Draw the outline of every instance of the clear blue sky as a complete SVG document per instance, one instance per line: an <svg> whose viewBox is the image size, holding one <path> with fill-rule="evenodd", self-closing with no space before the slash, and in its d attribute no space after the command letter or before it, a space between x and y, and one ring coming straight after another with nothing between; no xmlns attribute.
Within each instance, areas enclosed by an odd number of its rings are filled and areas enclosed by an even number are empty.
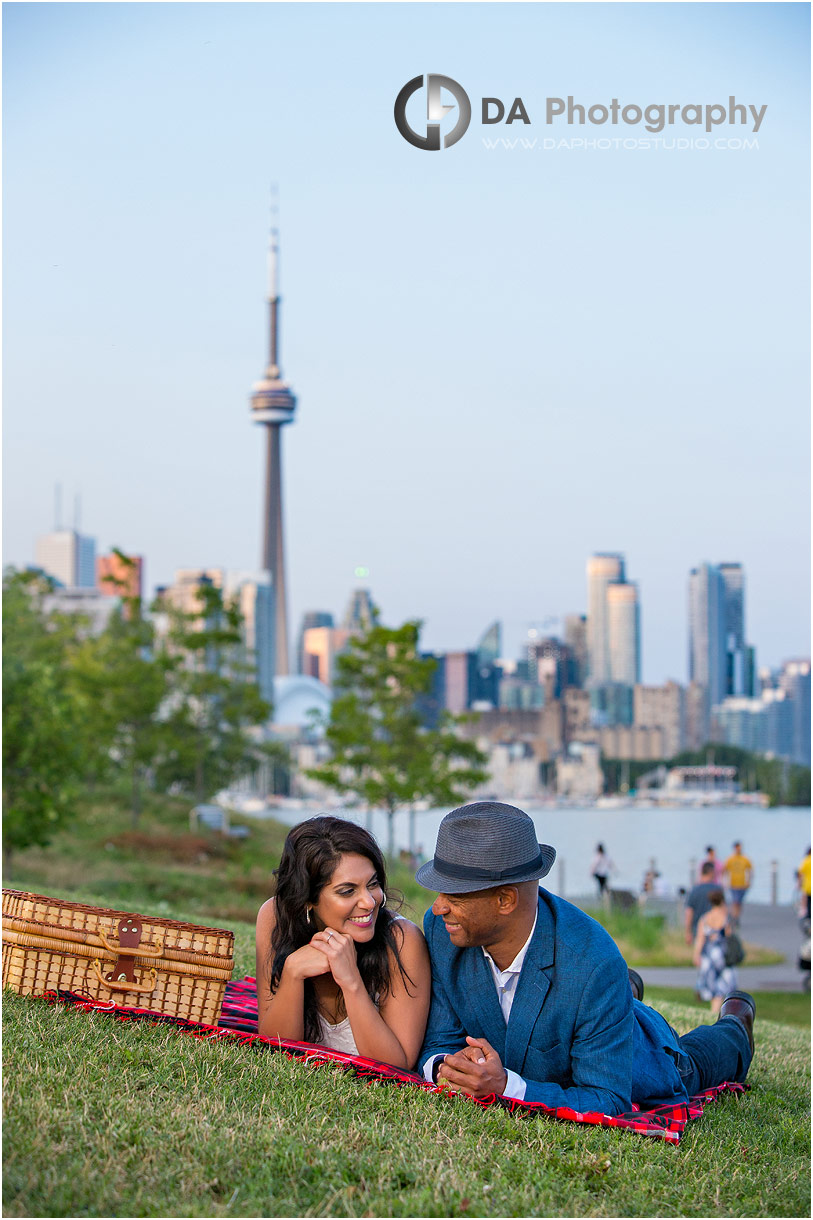
<svg viewBox="0 0 813 1220"><path fill-rule="evenodd" d="M342 611L361 564L387 623L422 616L428 648L469 647L493 618L503 619L510 654L531 624L586 608L585 561L593 550L621 550L641 591L644 679L685 678L687 569L703 560L744 562L747 575L747 629L761 665L808 653L809 11L806 4L66 4L4 5L5 293L5 562L32 563L35 536L53 527L54 484L62 483L66 518L79 491L84 533L145 556L149 585L171 581L175 566L257 567L261 547L262 435L249 421L248 396L266 361L265 260L271 181L280 183L284 372L299 397L298 421L283 433L292 629L306 608ZM549 137L543 99L571 94L582 103L767 103L756 150L486 150L482 136ZM473 101L473 123L458 145L435 154L412 148L397 133L391 111L401 85L424 71L457 79ZM480 97L524 98L532 126L481 127ZM555 128L556 137L646 135L640 128ZM704 137L703 127L679 127L663 136ZM712 137L751 134L719 126Z"/></svg>

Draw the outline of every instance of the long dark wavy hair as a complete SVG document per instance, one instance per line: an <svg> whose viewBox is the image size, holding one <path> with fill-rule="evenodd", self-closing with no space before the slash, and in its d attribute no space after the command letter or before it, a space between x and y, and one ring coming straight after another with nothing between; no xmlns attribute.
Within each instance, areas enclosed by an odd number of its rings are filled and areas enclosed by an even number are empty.
<svg viewBox="0 0 813 1220"><path fill-rule="evenodd" d="M316 928L307 920L308 908L317 903L322 890L329 882L342 856L355 853L370 860L381 886L396 908L402 904L400 895L388 891L384 857L372 836L360 826L336 817L323 815L311 818L295 826L287 836L279 866L276 870L275 924L270 947L270 988L273 995L279 985L285 961L290 954L310 941ZM395 918L391 910L383 905L379 910L370 942L356 944L357 961L362 981L369 995L382 1001L390 989L390 952L394 957L406 987L411 981L402 964L398 942L393 930ZM306 978L304 990L304 1040L314 1043L319 1039L317 1003L312 980Z"/></svg>

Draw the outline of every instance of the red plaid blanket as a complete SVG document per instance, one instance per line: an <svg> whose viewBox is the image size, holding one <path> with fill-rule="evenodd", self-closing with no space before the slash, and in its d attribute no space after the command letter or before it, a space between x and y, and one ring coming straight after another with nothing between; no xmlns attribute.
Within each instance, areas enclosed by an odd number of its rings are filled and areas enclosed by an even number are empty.
<svg viewBox="0 0 813 1220"><path fill-rule="evenodd" d="M124 1021L141 1021L168 1026L201 1039L232 1039L258 1050L283 1053L314 1067L335 1064L363 1079L383 1080L446 1096L482 1107L498 1105L512 1112L540 1115L557 1120L622 1128L677 1144L688 1121L700 1117L706 1105L726 1093L742 1094L748 1086L735 1083L724 1083L690 1099L689 1104L665 1105L644 1112L634 1106L632 1112L616 1115L589 1112L583 1113L564 1107L554 1109L540 1103L524 1102L493 1095L482 1100L451 1093L448 1089L426 1081L422 1076L374 1060L348 1054L313 1044L260 1036L257 1032L256 979L249 977L228 983L218 1026L210 1026L142 1008L119 1006L110 1001L96 1001L68 991L48 992L45 997L49 1002L70 1004L84 1011L105 1014Z"/></svg>

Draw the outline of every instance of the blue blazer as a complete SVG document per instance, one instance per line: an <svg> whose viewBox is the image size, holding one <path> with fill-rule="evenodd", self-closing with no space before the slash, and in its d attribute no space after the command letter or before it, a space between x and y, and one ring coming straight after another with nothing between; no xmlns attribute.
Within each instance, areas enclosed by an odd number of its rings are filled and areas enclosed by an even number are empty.
<svg viewBox="0 0 813 1220"><path fill-rule="evenodd" d="M508 1024L503 1017L491 971L480 947L457 949L451 942L442 920L428 911L423 922L432 965L432 1002L420 1063L436 1053L452 1053L464 1047L466 1035L485 1038L496 1050L504 1066L526 1080L525 1100L584 1112L619 1113L629 1110L633 1101L646 1106L687 1099L675 1062L678 1039L661 1015L632 999L626 964L611 937L597 922L569 903L540 888L537 922L518 982Z"/></svg>

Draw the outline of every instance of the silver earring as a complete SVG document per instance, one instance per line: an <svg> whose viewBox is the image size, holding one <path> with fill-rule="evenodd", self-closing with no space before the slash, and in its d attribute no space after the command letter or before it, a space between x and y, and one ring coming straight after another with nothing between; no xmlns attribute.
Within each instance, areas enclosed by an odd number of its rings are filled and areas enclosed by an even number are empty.
<svg viewBox="0 0 813 1220"><path fill-rule="evenodd" d="M306 908L306 920L309 925L313 924L312 923L312 919L311 908Z"/></svg>
<svg viewBox="0 0 813 1220"><path fill-rule="evenodd" d="M386 893L382 891L381 908L382 906L382 908L386 906L387 897Z"/></svg>

